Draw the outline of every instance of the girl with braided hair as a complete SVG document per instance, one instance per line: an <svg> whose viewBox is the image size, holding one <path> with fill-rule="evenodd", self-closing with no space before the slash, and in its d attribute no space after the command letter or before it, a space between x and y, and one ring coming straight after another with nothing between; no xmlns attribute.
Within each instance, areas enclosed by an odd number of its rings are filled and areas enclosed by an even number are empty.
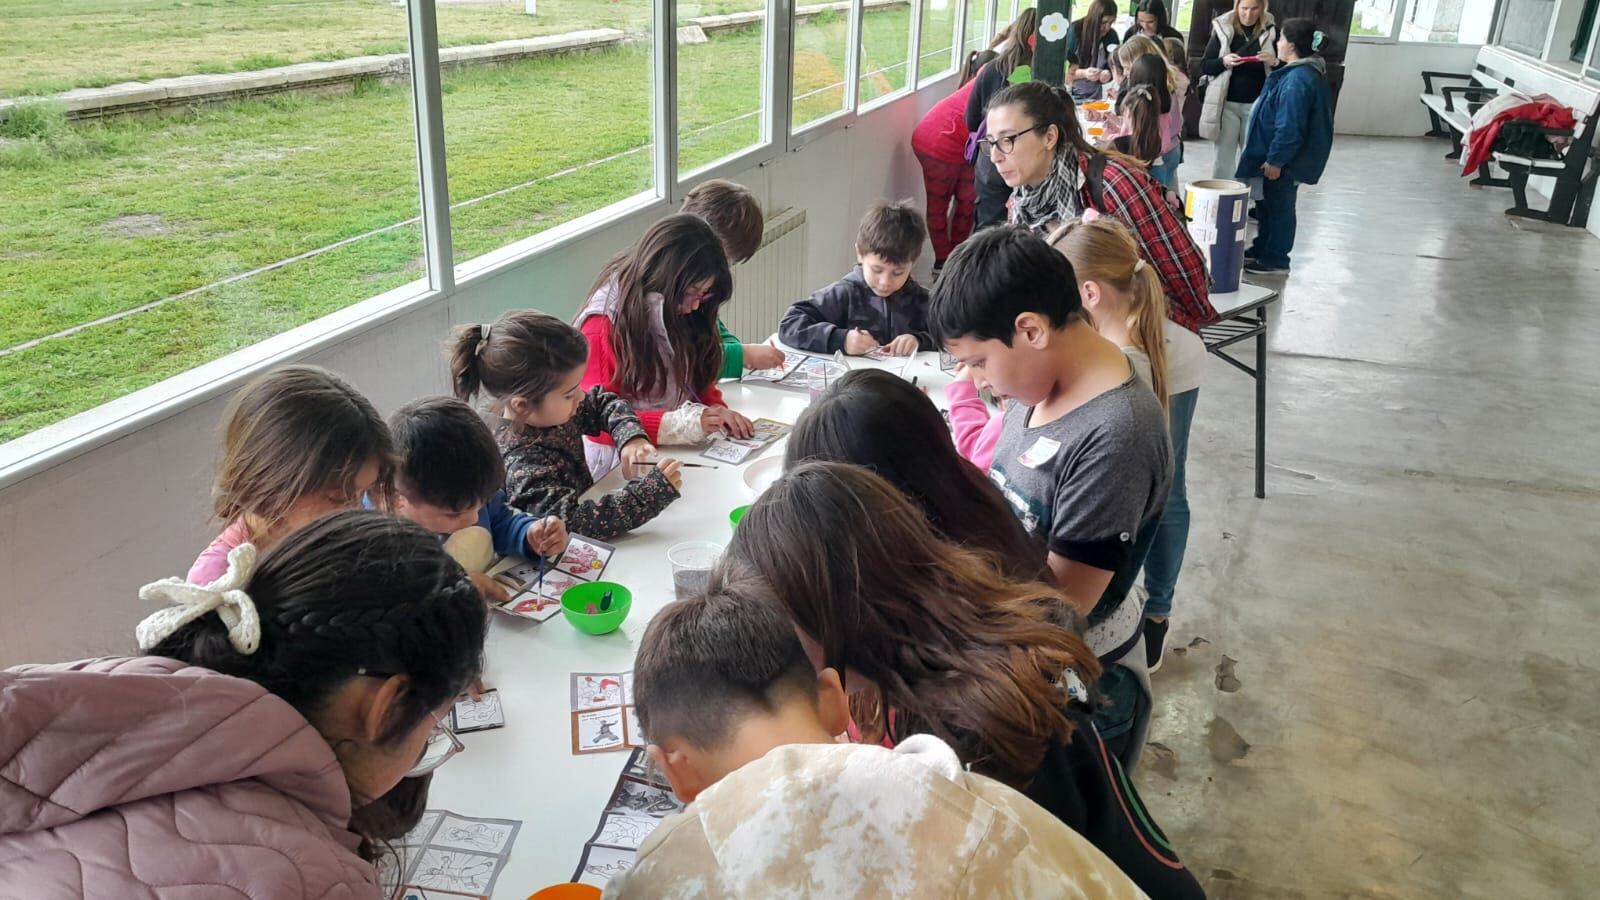
<svg viewBox="0 0 1600 900"><path fill-rule="evenodd" d="M0 807L0 882L29 886L31 897L144 896L175 891L213 892L225 884L238 896L285 898L344 897L377 900L383 895L374 863L383 845L410 829L426 803L426 777L462 747L443 722L456 698L481 672L487 613L468 577L426 529L376 512L348 511L328 516L288 536L259 560L250 543L231 550L225 575L204 587L169 578L141 589L141 599L170 604L141 622L136 635L147 655L0 670L0 767L18 787Z"/></svg>

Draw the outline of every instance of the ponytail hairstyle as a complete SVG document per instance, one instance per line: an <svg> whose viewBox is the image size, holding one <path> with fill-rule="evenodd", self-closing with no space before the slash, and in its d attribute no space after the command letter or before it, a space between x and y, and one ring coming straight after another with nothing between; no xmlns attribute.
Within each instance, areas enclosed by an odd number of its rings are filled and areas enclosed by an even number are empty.
<svg viewBox="0 0 1600 900"><path fill-rule="evenodd" d="M1109 17L1114 18L1119 14L1115 0L1092 0L1084 16L1074 24L1077 30L1077 50L1080 66L1094 59L1095 45L1101 39L1100 26L1102 19Z"/></svg>
<svg viewBox="0 0 1600 900"><path fill-rule="evenodd" d="M1034 51L1034 41L1038 28L1039 16L1036 8L1031 7L1023 10L1006 30L1009 43L992 64L1008 78L1021 66L1032 66Z"/></svg>
<svg viewBox="0 0 1600 900"><path fill-rule="evenodd" d="M677 379L696 391L714 382L722 366L722 344L716 325L719 307L731 297L732 279L727 258L714 230L700 217L681 213L663 218L652 225L632 248L616 256L603 268L589 295L614 289L616 302L611 338L617 362L616 377L625 398L640 398L658 395ZM697 284L710 278L711 289L694 312L682 315L677 309ZM657 316L663 321L673 359L663 359L654 333ZM659 312L648 299L652 293L663 297Z"/></svg>
<svg viewBox="0 0 1600 900"><path fill-rule="evenodd" d="M408 682L378 737L381 745L398 743L481 674L487 621L485 605L464 571L444 551L436 536L416 525L377 512L354 510L331 514L295 532L263 556L242 587L259 616L259 643L250 654L236 649L221 615L202 614L155 644L149 653L254 682L310 719L348 680L361 674L407 676ZM359 798L350 828L363 838L362 855L371 861L381 852L379 844L404 834L403 820L420 811L416 786L403 781L382 798ZM337 756L344 742L332 741Z"/></svg>
<svg viewBox="0 0 1600 900"><path fill-rule="evenodd" d="M935 531L955 544L991 555L994 566L1012 577L1027 580L1039 578L1046 569L1045 549L1027 533L1000 492L987 477L958 454L944 419L928 396L902 378L881 369L858 369L845 374L800 416L787 443L785 469L792 469L807 461L828 460L864 466L889 481L922 509Z"/></svg>
<svg viewBox="0 0 1600 900"><path fill-rule="evenodd" d="M395 465L393 441L386 425L367 398L338 375L313 365L284 365L255 378L232 399L225 418L224 449L213 494L213 511L225 523L248 516L251 534L262 544L301 498L318 493L339 493L356 506L360 500L359 472L374 461L380 469L372 500L388 505Z"/></svg>
<svg viewBox="0 0 1600 900"><path fill-rule="evenodd" d="M1047 241L1066 257L1080 282L1093 281L1108 285L1131 296L1126 325L1134 346L1146 355L1150 363L1152 389L1165 409L1168 402L1167 366L1163 325L1166 318L1166 303L1160 279L1153 265L1143 259L1138 243L1125 225L1114 219L1103 217L1090 222L1074 221L1058 227Z"/></svg>
<svg viewBox="0 0 1600 900"><path fill-rule="evenodd" d="M1123 42L1117 50L1117 59L1130 79L1137 61L1147 56L1153 56L1162 63L1159 81L1169 94L1177 90L1177 77L1164 49L1159 42L1144 35L1137 35ZM1124 91L1128 87L1125 82ZM1157 70L1151 69L1151 74Z"/></svg>
<svg viewBox="0 0 1600 900"><path fill-rule="evenodd" d="M985 111L1013 105L1018 106L1023 114L1036 123L1054 126L1056 133L1056 154L1061 154L1067 146L1086 154L1099 152L1084 137L1077 118L1075 104L1069 90L1063 86L1053 86L1041 81L1029 81L1023 83L1010 85L999 92L990 100Z"/></svg>
<svg viewBox="0 0 1600 900"><path fill-rule="evenodd" d="M1163 56L1151 54L1138 57L1133 64L1118 100L1119 112L1127 117L1130 135L1129 153L1139 161L1147 163L1162 156L1161 120L1171 111L1172 97L1164 81L1171 71Z"/></svg>
<svg viewBox="0 0 1600 900"><path fill-rule="evenodd" d="M1317 30L1312 19L1301 17L1287 20L1281 27L1281 34L1284 39L1294 46L1297 58L1308 58L1322 50L1324 34Z"/></svg>
<svg viewBox="0 0 1600 900"><path fill-rule="evenodd" d="M768 489L743 518L719 567L746 565L770 585L774 598L798 629L820 648L821 665L867 679L881 703L876 719L859 722L865 734L886 729L899 736L928 732L951 744L961 761L980 773L1025 790L1051 747L1071 740L1075 726L1067 714L1069 670L1091 685L1100 673L1099 663L1077 633L1078 620L1054 586L1038 581L1015 580L1000 573L987 556L938 538L921 510L883 478L863 468L836 462L810 462L795 468Z"/></svg>
<svg viewBox="0 0 1600 900"><path fill-rule="evenodd" d="M588 344L577 329L555 317L531 310L505 312L495 323L458 326L448 343L452 390L457 399L469 402L481 391L503 402L519 397L536 405L569 374L587 362Z"/></svg>

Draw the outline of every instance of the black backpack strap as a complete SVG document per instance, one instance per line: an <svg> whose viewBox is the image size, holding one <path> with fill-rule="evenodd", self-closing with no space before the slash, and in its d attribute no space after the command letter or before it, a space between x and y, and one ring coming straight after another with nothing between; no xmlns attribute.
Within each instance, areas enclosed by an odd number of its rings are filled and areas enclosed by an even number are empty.
<svg viewBox="0 0 1600 900"><path fill-rule="evenodd" d="M1086 176L1086 182L1092 207L1098 212L1104 212L1104 171L1108 161L1108 157L1101 153L1092 153L1088 162Z"/></svg>

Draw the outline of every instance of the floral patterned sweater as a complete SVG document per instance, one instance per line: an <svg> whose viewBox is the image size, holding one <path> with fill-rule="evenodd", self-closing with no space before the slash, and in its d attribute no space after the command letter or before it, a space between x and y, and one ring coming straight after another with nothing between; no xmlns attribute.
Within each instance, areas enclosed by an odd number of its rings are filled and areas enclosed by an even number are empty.
<svg viewBox="0 0 1600 900"><path fill-rule="evenodd" d="M619 447L646 434L639 419L626 401L598 386L590 389L583 397L573 418L564 425L548 428L527 428L503 419L496 427L496 438L507 468L506 493L508 504L537 517L553 515L562 518L571 533L605 541L635 529L656 516L680 495L657 469L645 477L593 501L579 499L595 483L587 464L582 437L609 434Z"/></svg>

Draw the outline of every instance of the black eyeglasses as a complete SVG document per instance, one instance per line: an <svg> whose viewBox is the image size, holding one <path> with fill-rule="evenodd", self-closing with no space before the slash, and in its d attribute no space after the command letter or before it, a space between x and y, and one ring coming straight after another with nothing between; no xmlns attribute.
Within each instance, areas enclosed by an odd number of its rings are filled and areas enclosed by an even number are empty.
<svg viewBox="0 0 1600 900"><path fill-rule="evenodd" d="M1047 127L1049 123L1039 123L1029 128L1011 135L1003 135L999 137L986 137L977 141L978 149L986 155L996 148L1003 155L1008 155L1014 150L1016 142L1020 137Z"/></svg>

